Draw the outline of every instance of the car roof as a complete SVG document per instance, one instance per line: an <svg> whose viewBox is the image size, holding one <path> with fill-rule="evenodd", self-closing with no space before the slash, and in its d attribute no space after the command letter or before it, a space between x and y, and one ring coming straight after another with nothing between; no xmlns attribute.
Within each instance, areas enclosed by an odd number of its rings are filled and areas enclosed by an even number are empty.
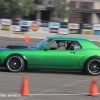
<svg viewBox="0 0 100 100"><path fill-rule="evenodd" d="M50 36L46 38L52 39L56 40L54 39L59 40L64 40L68 39L73 40L81 40L90 41L88 39L79 37L74 37L70 36L72 37L66 36Z"/></svg>

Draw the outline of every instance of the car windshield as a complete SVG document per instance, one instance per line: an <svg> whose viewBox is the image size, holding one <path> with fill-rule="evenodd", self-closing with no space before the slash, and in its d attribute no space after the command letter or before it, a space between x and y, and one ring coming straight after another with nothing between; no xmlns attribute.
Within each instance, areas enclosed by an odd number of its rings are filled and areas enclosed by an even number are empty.
<svg viewBox="0 0 100 100"><path fill-rule="evenodd" d="M33 47L32 48L41 50L42 49L48 44L51 40L47 38L46 38Z"/></svg>

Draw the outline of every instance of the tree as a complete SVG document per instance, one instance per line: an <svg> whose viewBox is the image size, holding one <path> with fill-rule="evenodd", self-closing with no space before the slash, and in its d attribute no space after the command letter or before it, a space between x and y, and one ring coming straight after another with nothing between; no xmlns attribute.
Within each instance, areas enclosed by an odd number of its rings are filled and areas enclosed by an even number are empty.
<svg viewBox="0 0 100 100"><path fill-rule="evenodd" d="M55 9L55 12L57 12L57 16L58 14L59 18L64 19L65 18L69 18L69 17L71 10L69 8L69 2L68 4L67 0L53 0L53 4Z"/></svg>
<svg viewBox="0 0 100 100"><path fill-rule="evenodd" d="M22 16L29 16L29 14L33 14L36 10L36 3L35 5L34 0L0 0L0 3L2 3L2 8L3 6L4 10L6 13L11 15L13 19L14 18L22 18Z"/></svg>

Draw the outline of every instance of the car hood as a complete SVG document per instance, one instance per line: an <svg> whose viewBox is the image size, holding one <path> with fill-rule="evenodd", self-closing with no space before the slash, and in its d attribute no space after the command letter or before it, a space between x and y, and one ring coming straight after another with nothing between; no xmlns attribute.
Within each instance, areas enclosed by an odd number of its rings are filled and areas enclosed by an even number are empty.
<svg viewBox="0 0 100 100"><path fill-rule="evenodd" d="M13 49L29 49L29 47L28 46L20 45L8 45L10 46L0 48L0 50L4 50Z"/></svg>

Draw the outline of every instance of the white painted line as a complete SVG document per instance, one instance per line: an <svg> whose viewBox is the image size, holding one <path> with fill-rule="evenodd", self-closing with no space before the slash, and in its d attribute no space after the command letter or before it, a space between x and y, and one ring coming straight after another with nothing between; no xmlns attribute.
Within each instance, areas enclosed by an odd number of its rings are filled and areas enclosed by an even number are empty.
<svg viewBox="0 0 100 100"><path fill-rule="evenodd" d="M13 100L21 100L34 96L81 96L79 95L89 96L89 93L75 93L77 94L73 93L68 93L70 94L30 94L24 97L25 96L23 96L19 98ZM100 95L100 93L97 94Z"/></svg>
<svg viewBox="0 0 100 100"><path fill-rule="evenodd" d="M88 93L69 93L67 94L30 94L27 96L75 96L73 95L77 96L84 95L85 95L85 96L90 94ZM98 95L100 94L99 92Z"/></svg>
<svg viewBox="0 0 100 100"><path fill-rule="evenodd" d="M80 93L78 94L70 93L68 94L29 94L29 96L70 96L77 95L75 96L82 95L89 95L89 93Z"/></svg>
<svg viewBox="0 0 100 100"><path fill-rule="evenodd" d="M67 87L81 83L85 81L91 80L90 79L90 78L87 80L81 80L81 81L70 84L61 86L61 87L51 89L40 92L41 94L44 93L56 90L62 88Z"/></svg>

